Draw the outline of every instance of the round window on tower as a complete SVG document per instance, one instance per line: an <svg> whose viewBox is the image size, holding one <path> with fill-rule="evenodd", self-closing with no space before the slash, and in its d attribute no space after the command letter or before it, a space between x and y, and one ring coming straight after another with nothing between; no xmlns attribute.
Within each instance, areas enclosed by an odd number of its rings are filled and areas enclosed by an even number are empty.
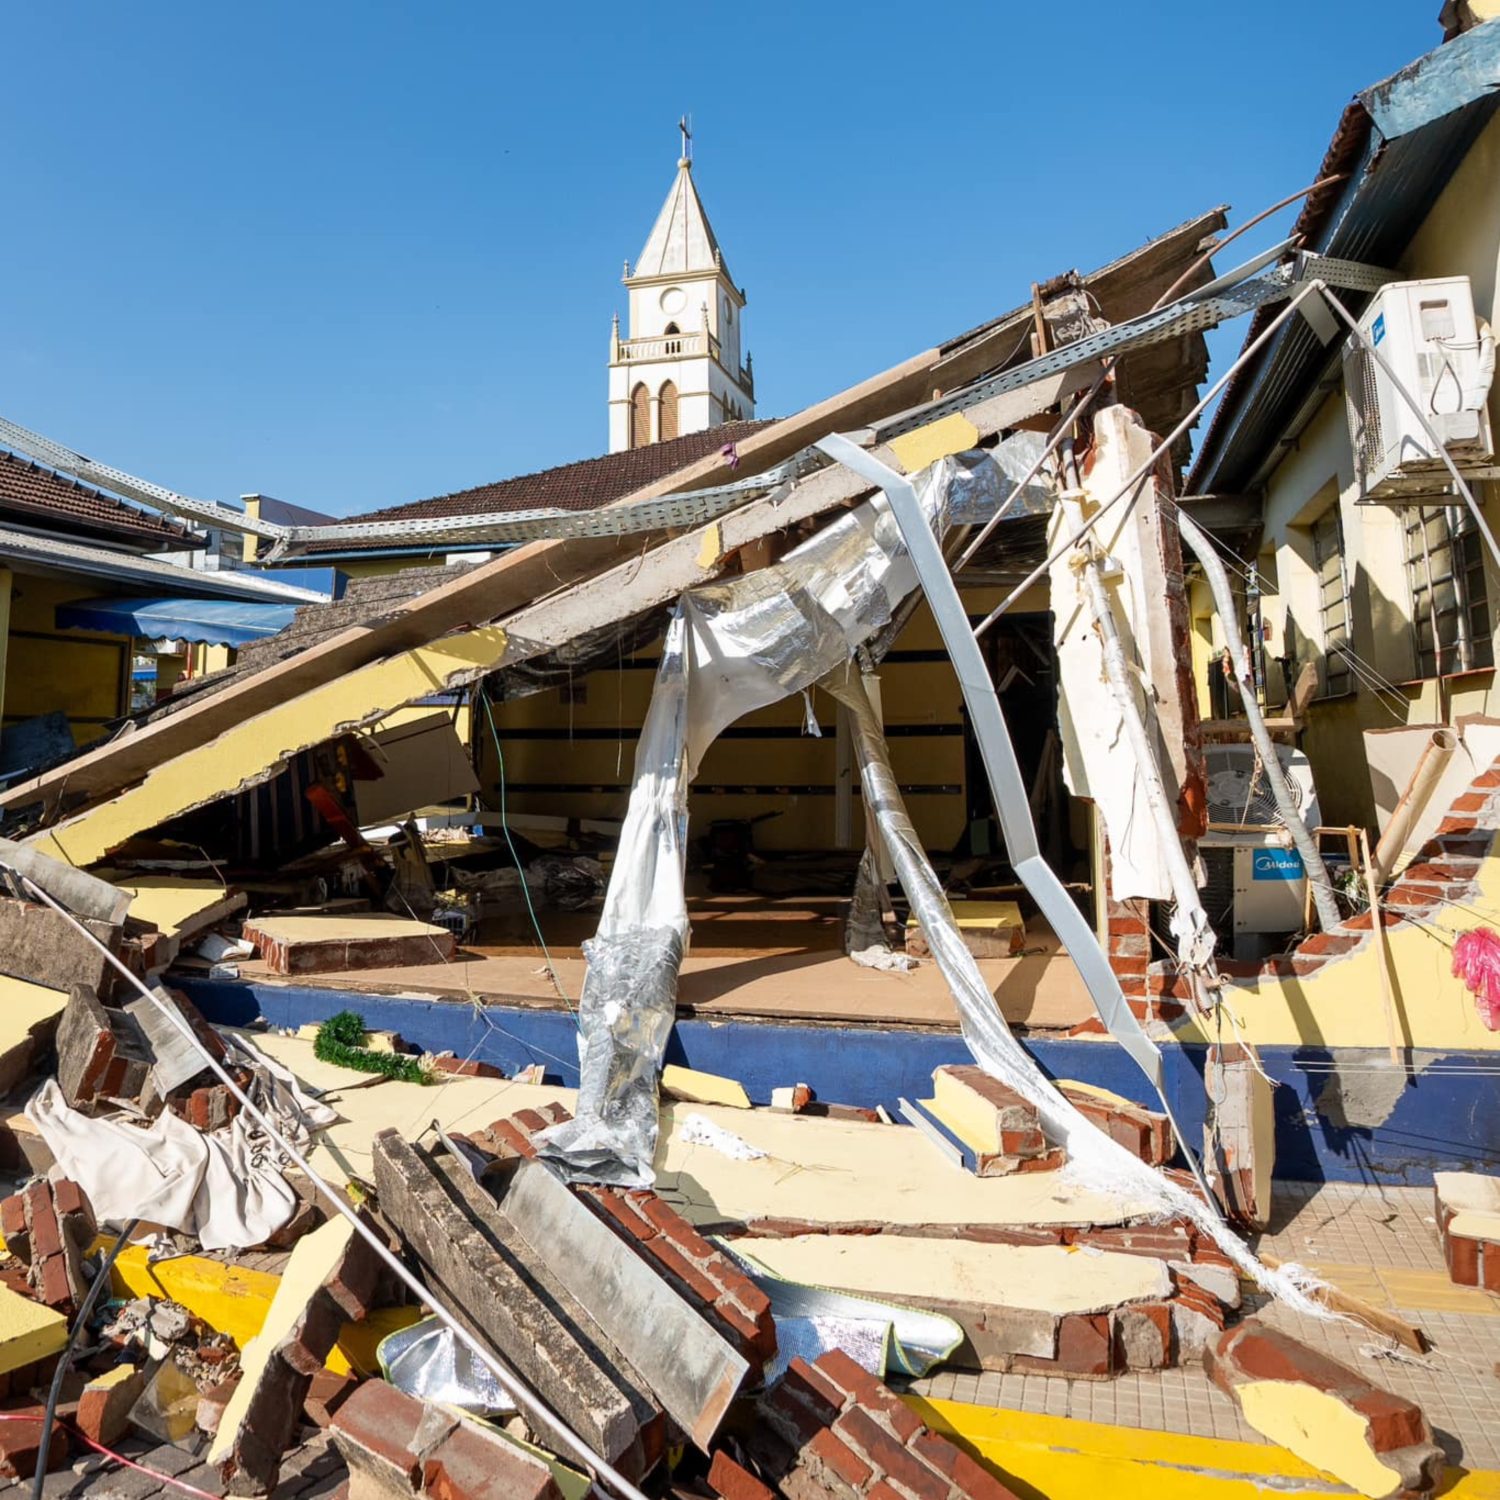
<svg viewBox="0 0 1500 1500"><path fill-rule="evenodd" d="M670 317L681 313L686 305L686 293L679 287L669 287L662 292L659 302L660 307L663 313Z"/></svg>

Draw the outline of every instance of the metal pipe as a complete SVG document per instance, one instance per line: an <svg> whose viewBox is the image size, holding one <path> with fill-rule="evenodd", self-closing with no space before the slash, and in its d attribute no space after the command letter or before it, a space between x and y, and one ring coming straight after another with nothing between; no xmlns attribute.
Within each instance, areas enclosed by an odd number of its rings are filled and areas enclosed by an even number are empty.
<svg viewBox="0 0 1500 1500"><path fill-rule="evenodd" d="M346 1197L319 1175L305 1156L281 1133L200 1040L180 1011L153 992L64 908L29 880L24 880L36 898L65 917L106 959L112 967L173 1026L238 1101L242 1109L310 1180L335 1212L346 1218L384 1264L414 1296L433 1308L434 1315L502 1382L531 1426L556 1434L575 1459L591 1466L623 1500L648 1500L644 1494L574 1433L495 1353L473 1335L360 1218Z"/></svg>
<svg viewBox="0 0 1500 1500"><path fill-rule="evenodd" d="M1178 519L1180 533L1202 567L1221 622L1233 669L1231 676L1245 712L1248 727L1280 816L1301 856L1321 928L1326 931L1339 924L1341 917L1330 880L1315 839L1302 819L1256 697L1249 653L1240 631L1232 590L1225 570L1212 541L1179 506Z"/></svg>
<svg viewBox="0 0 1500 1500"><path fill-rule="evenodd" d="M1422 815L1458 744L1458 736L1451 730L1444 728L1433 732L1371 856L1371 872L1377 885L1383 885L1404 847L1412 827Z"/></svg>

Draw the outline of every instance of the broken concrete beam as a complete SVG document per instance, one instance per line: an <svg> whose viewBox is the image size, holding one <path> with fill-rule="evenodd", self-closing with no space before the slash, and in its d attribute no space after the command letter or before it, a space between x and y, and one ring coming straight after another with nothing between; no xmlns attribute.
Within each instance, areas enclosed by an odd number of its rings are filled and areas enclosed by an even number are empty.
<svg viewBox="0 0 1500 1500"><path fill-rule="evenodd" d="M1368 1383L1359 1373L1253 1318L1229 1330L1210 1347L1205 1363L1218 1387L1235 1398L1248 1425L1309 1463L1373 1500L1407 1491L1432 1491L1442 1476L1445 1459L1420 1408L1406 1399Z"/></svg>
<svg viewBox="0 0 1500 1500"><path fill-rule="evenodd" d="M453 934L444 927L378 913L353 912L336 915L272 916L249 919L243 927L243 937L254 944L272 975L294 975L426 964L451 960L457 948Z"/></svg>
<svg viewBox="0 0 1500 1500"><path fill-rule="evenodd" d="M692 1296L650 1256L643 1265L635 1236L614 1234L541 1162L522 1161L511 1170L498 1197L499 1210L617 1347L626 1348L647 1387L682 1430L705 1452L750 1369L750 1362L702 1314L700 1297ZM670 1254L683 1273L700 1281L724 1301L715 1322L723 1325L729 1313L754 1332L754 1318L735 1298L735 1292L698 1269L725 1261L669 1209L669 1225L683 1236L677 1247L667 1247L658 1235L659 1254ZM756 1363L756 1368L774 1353L774 1330L766 1300L734 1268L725 1266L731 1276L764 1304L771 1344ZM567 1256L555 1256L557 1244L570 1247ZM690 1254L703 1256L696 1264L685 1257ZM643 1341L640 1330L651 1329L651 1336Z"/></svg>
<svg viewBox="0 0 1500 1500"><path fill-rule="evenodd" d="M774 1481L787 1500L894 1500L898 1496L919 1500L1015 1500L1014 1492L955 1445L926 1427L912 1408L841 1351L831 1351L811 1365L799 1357L793 1360L784 1377L758 1404L759 1421L747 1438L747 1448L765 1477Z"/></svg>
<svg viewBox="0 0 1500 1500"><path fill-rule="evenodd" d="M130 903L130 897L107 882L70 863L57 860L38 850L0 837L0 866L24 876L34 885L79 917L117 927L123 923Z"/></svg>
<svg viewBox="0 0 1500 1500"><path fill-rule="evenodd" d="M129 919L134 929L145 928L142 943L148 973L160 972L176 960L185 944L242 909L247 904L244 893L227 889L220 881L165 874L118 876L111 882L131 897Z"/></svg>
<svg viewBox="0 0 1500 1500"><path fill-rule="evenodd" d="M1062 1166L1066 1155L1047 1141L1036 1106L976 1065L951 1065L938 1068L933 1075L934 1097L920 1102L923 1109L958 1144L970 1169L981 1177L1006 1176L1023 1171L1054 1170Z"/></svg>
<svg viewBox="0 0 1500 1500"><path fill-rule="evenodd" d="M433 1500L562 1500L549 1466L520 1445L477 1423L471 1422L400 1391L380 1379L364 1381L338 1411L330 1427L334 1440L351 1473L351 1500L423 1494Z"/></svg>
<svg viewBox="0 0 1500 1500"><path fill-rule="evenodd" d="M661 1407L647 1394L638 1375L536 1253L511 1228L465 1166L435 1156L388 1129L374 1137L374 1169L381 1210L422 1264L433 1286L476 1337L492 1345L560 1421L629 1477L642 1477L662 1457L666 1424ZM557 1436L542 1428L541 1441L555 1445Z"/></svg>
<svg viewBox="0 0 1500 1500"><path fill-rule="evenodd" d="M0 897L0 973L66 992L79 983L99 989L111 971L105 957L65 916L46 906L27 901ZM80 923L112 952L118 951L121 927L80 917Z"/></svg>
<svg viewBox="0 0 1500 1500"><path fill-rule="evenodd" d="M1208 1181L1227 1217L1241 1227L1261 1231L1269 1221L1275 1148L1274 1088L1250 1049L1237 1043L1210 1045L1205 1066L1205 1087L1209 1106L1204 1126L1203 1154Z"/></svg>
<svg viewBox="0 0 1500 1500"><path fill-rule="evenodd" d="M149 1045L135 1022L125 1013L103 1007L93 986L80 985L73 988L57 1030L58 1083L69 1106L89 1113L100 1100L112 1098L134 1100L141 1098L153 1060Z"/></svg>
<svg viewBox="0 0 1500 1500"><path fill-rule="evenodd" d="M1434 1172L1435 1217L1450 1278L1456 1284L1480 1287L1500 1293L1500 1177L1468 1172Z"/></svg>
<svg viewBox="0 0 1500 1500"><path fill-rule="evenodd" d="M208 1456L230 1495L262 1495L274 1488L282 1457L295 1435L311 1383L337 1342L345 1320L368 1314L380 1277L380 1259L342 1214L303 1238L293 1250L260 1331L243 1349L240 1382L227 1405Z"/></svg>
<svg viewBox="0 0 1500 1500"><path fill-rule="evenodd" d="M757 1371L776 1353L775 1327L768 1298L745 1276L734 1259L708 1243L662 1197L649 1190L627 1190L586 1186L574 1190L636 1254ZM531 1138L538 1131L572 1117L563 1105L555 1104L540 1110L524 1110L466 1138L469 1144L499 1160L526 1160L537 1154ZM509 1194L500 1199L503 1210Z"/></svg>
<svg viewBox="0 0 1500 1500"><path fill-rule="evenodd" d="M80 1394L74 1421L80 1432L91 1441L112 1447L130 1428L130 1412L145 1388L147 1377L146 1368L120 1364L88 1381Z"/></svg>
<svg viewBox="0 0 1500 1500"><path fill-rule="evenodd" d="M1075 1081L1058 1081L1055 1086L1082 1114L1107 1135L1149 1165L1164 1166L1176 1151L1166 1115L1152 1111L1108 1090Z"/></svg>

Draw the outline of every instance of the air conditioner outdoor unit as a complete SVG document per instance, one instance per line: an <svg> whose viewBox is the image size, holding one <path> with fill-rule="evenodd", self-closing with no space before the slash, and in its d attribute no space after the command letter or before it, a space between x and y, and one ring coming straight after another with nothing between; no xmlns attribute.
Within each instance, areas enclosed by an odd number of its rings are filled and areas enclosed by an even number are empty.
<svg viewBox="0 0 1500 1500"><path fill-rule="evenodd" d="M1266 937L1297 932L1303 924L1306 880L1302 859L1293 847L1254 747L1246 744L1210 744L1206 748L1209 831L1197 841L1207 877L1204 906L1236 958L1256 958L1278 946ZM1276 747L1291 789L1293 802L1309 830L1319 824L1320 816L1310 766L1304 754L1288 746Z"/></svg>
<svg viewBox="0 0 1500 1500"><path fill-rule="evenodd" d="M1387 284L1375 294L1359 325L1417 403L1464 477L1490 477L1494 443L1486 404L1495 366L1494 339L1488 327L1476 318L1469 278L1460 276ZM1352 335L1345 347L1343 370L1347 412L1361 502L1382 504L1453 503L1452 480L1442 456L1413 409L1369 350Z"/></svg>

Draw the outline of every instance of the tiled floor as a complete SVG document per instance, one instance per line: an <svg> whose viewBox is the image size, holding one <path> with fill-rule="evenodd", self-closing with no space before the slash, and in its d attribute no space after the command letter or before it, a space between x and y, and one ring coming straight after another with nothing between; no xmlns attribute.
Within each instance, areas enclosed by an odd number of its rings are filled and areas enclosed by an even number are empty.
<svg viewBox="0 0 1500 1500"><path fill-rule="evenodd" d="M1281 1258L1339 1272L1339 1283L1355 1294L1400 1310L1426 1334L1434 1347L1427 1356L1382 1353L1386 1341L1361 1326L1309 1318L1275 1305L1262 1310L1268 1322L1358 1369L1371 1381L1420 1403L1451 1462L1500 1469L1500 1297L1451 1286L1442 1268L1429 1190L1330 1185L1277 1184L1277 1213L1260 1246ZM1197 1366L1150 1374L1129 1374L1112 1381L1075 1381L1039 1375L940 1372L911 1386L915 1392L933 1397L1168 1432L1263 1442L1240 1418L1237 1407Z"/></svg>

